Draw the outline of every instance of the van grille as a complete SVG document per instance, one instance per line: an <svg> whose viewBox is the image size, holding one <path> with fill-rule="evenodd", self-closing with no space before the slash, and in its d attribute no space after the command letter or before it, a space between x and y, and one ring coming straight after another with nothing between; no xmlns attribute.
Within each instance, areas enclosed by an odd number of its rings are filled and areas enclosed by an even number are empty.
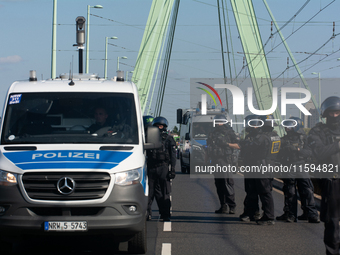
<svg viewBox="0 0 340 255"><path fill-rule="evenodd" d="M90 173L68 172L58 172L48 173L44 172L42 173L25 173L22 178L23 183L25 191L31 199L68 201L69 200L81 200L98 199L102 198L105 194L110 183L110 175L107 173ZM57 184L59 180L66 177L70 178L74 180L75 186L74 191L68 195L62 194L58 191Z"/></svg>

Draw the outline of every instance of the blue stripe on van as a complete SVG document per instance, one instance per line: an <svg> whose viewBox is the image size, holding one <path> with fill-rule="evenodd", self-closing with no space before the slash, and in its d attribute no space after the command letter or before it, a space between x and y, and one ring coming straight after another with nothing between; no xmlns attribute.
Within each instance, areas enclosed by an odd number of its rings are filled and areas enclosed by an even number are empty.
<svg viewBox="0 0 340 255"><path fill-rule="evenodd" d="M195 141L204 146L208 144L207 143L206 140L195 140Z"/></svg>
<svg viewBox="0 0 340 255"><path fill-rule="evenodd" d="M146 181L147 171L146 162L143 167L143 177L141 181L144 191L144 194L146 194Z"/></svg>
<svg viewBox="0 0 340 255"><path fill-rule="evenodd" d="M52 150L48 151L34 151L12 152L6 152L2 154L6 157L18 167L24 170L39 169L61 169L65 168L78 169L109 169L113 168L132 154L132 152L112 151L87 151L79 150L75 151L65 150Z"/></svg>

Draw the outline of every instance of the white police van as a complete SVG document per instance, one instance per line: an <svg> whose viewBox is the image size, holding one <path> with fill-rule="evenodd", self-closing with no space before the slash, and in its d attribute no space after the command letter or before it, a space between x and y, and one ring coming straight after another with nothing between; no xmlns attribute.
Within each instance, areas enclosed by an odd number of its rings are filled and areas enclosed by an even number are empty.
<svg viewBox="0 0 340 255"><path fill-rule="evenodd" d="M0 166L0 238L25 234L49 235L58 234L109 234L122 241L129 241L128 250L133 253L146 253L146 216L148 189L146 170L145 150L160 146L158 127L149 127L147 139L152 142L146 144L139 100L136 86L131 82L98 79L95 75L79 75L70 80L68 76L62 76L58 79L37 81L33 71L30 81L15 82L10 86L5 103L1 123ZM90 131L95 124L94 113L97 108L105 109L107 116L105 125L94 131Z"/></svg>
<svg viewBox="0 0 340 255"><path fill-rule="evenodd" d="M216 107L208 108L206 113L207 114L203 115L199 104L198 108L182 109L177 109L177 123L180 124L179 155L182 173L189 173L193 172L194 166L197 165L203 165L207 163L207 156L206 152L207 141L209 133L213 131L213 120L216 115L221 114L225 115L227 120L230 122L231 119L229 114L225 110L224 108L220 109L214 109Z"/></svg>

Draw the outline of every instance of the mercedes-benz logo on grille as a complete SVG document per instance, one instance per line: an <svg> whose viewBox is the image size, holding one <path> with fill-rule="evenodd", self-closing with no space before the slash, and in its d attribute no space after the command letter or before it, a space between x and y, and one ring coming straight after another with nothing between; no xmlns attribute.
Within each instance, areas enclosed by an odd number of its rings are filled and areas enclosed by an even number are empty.
<svg viewBox="0 0 340 255"><path fill-rule="evenodd" d="M63 177L59 179L57 183L57 188L60 193L64 195L68 195L74 192L75 188L75 182L72 178L68 177Z"/></svg>

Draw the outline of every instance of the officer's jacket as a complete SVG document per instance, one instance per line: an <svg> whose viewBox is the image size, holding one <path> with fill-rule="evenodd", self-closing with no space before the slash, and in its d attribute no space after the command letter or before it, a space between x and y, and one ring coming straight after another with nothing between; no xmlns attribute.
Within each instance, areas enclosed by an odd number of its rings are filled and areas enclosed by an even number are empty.
<svg viewBox="0 0 340 255"><path fill-rule="evenodd" d="M233 129L224 125L222 126L216 126L214 129L208 136L207 142L208 154L209 157L214 157L221 158L231 156L233 152L233 149L228 146L227 147L227 143L234 143L238 144L239 142Z"/></svg>
<svg viewBox="0 0 340 255"><path fill-rule="evenodd" d="M321 123L317 123L316 126L311 129L308 136L308 143L312 150L313 154L317 160L317 167L323 168L325 164L327 169L333 169L334 172L321 173L316 170L315 175L320 178L321 192L322 198L321 202L320 219L325 222L329 221L332 218L340 218L340 212L339 204L340 196L340 183L338 173L335 173L335 166L339 167L340 155L339 139L340 137L340 128L336 129L331 129L325 124Z"/></svg>
<svg viewBox="0 0 340 255"><path fill-rule="evenodd" d="M255 137L254 142L251 148L253 152L256 159L256 164L258 165L262 164L263 165L275 165L275 161L279 152L281 143L280 138L276 132L271 131L269 132L261 132Z"/></svg>
<svg viewBox="0 0 340 255"><path fill-rule="evenodd" d="M308 146L307 139L307 135L303 133L297 132L292 133L294 134L290 134L284 135L281 139L281 147L278 156L278 160L281 164L285 165L297 163L302 164L307 161L311 158L312 154L311 148Z"/></svg>
<svg viewBox="0 0 340 255"><path fill-rule="evenodd" d="M309 133L308 139L308 143L311 148L314 155L318 161L318 163L335 164L339 165L340 157L340 148L339 144L340 138L340 127L337 129L330 129L327 125L320 122L316 124L316 126L311 129Z"/></svg>
<svg viewBox="0 0 340 255"><path fill-rule="evenodd" d="M162 134L161 141L162 145L161 148L157 149L149 150L147 152L147 157L148 161L147 162L148 168L157 167L163 165L168 165L170 164L172 169L174 171L176 163L176 143L173 137L172 136L165 133L166 134Z"/></svg>
<svg viewBox="0 0 340 255"><path fill-rule="evenodd" d="M241 150L240 155L242 159L243 165L247 166L251 166L256 164L257 163L256 154L254 150L252 148L254 141L255 137L256 139L257 134L249 133L245 138L240 144L241 146Z"/></svg>

